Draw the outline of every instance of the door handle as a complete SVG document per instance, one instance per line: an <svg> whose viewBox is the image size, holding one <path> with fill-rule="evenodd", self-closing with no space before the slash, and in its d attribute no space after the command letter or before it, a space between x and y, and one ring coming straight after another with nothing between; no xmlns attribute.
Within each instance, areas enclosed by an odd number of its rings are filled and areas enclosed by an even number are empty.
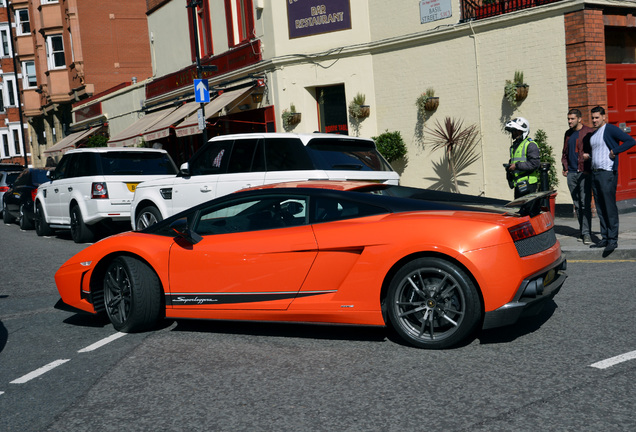
<svg viewBox="0 0 636 432"><path fill-rule="evenodd" d="M54 192L57 193L59 192L59 189L58 188L54 188Z"/></svg>
<svg viewBox="0 0 636 432"><path fill-rule="evenodd" d="M207 185L202 187L201 186L200 191L204 193L210 192L212 191Z"/></svg>
<svg viewBox="0 0 636 432"><path fill-rule="evenodd" d="M68 187L68 191L71 192L72 192L73 188L72 187Z"/></svg>

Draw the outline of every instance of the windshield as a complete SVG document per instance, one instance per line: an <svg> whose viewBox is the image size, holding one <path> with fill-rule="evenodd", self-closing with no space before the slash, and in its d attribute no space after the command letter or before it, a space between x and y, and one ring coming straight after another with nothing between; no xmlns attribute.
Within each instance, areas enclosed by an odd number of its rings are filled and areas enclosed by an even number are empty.
<svg viewBox="0 0 636 432"><path fill-rule="evenodd" d="M132 174L147 175L176 175L177 169L171 158L166 153L154 152L107 152L101 154L101 160L103 175L128 175Z"/></svg>
<svg viewBox="0 0 636 432"><path fill-rule="evenodd" d="M375 148L375 144L371 141L354 140L345 137L341 139L331 139L316 138L312 139L307 146L308 151L311 157L318 169L329 170L349 170L372 171L393 171L391 167Z"/></svg>

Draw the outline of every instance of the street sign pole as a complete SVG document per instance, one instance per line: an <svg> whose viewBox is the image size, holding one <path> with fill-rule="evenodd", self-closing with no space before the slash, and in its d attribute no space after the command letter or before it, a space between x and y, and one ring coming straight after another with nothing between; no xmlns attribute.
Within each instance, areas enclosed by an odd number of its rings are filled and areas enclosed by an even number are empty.
<svg viewBox="0 0 636 432"><path fill-rule="evenodd" d="M202 67L201 63L198 40L199 41L197 21L197 14L196 7L202 7L202 0L191 0L186 7L192 9L192 25L194 36L194 42L196 61L197 77L200 81L202 78L202 73L204 69L207 71L213 71L217 70L217 66L208 66ZM205 112L205 102L201 102L200 107L200 114L203 120L202 139L202 145L206 144L208 140L207 135L207 130ZM195 87L195 98L197 90Z"/></svg>

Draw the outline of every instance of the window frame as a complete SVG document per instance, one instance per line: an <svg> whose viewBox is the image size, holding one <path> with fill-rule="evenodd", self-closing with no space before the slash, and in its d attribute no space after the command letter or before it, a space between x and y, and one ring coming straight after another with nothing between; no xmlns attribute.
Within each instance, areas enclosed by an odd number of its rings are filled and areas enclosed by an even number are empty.
<svg viewBox="0 0 636 432"><path fill-rule="evenodd" d="M22 8L17 10L16 8L14 18L15 18L16 36L31 35L31 31L30 18L29 10L26 8ZM20 17L21 13L26 13L27 17L27 21L23 21ZM25 31L24 28L25 24L28 25L28 31Z"/></svg>
<svg viewBox="0 0 636 432"><path fill-rule="evenodd" d="M228 46L232 48L250 40L254 34L254 9L252 0L225 0L226 23L228 38Z"/></svg>
<svg viewBox="0 0 636 432"><path fill-rule="evenodd" d="M8 96L8 102L4 107L17 107L18 105L17 100L18 102L17 88L14 76L3 75L2 79L5 84L2 89L4 94L5 91L7 93L2 96Z"/></svg>
<svg viewBox="0 0 636 432"><path fill-rule="evenodd" d="M11 35L10 34L10 29L7 27L2 27L0 30L0 56L4 57L8 57L12 56L11 46L10 39Z"/></svg>
<svg viewBox="0 0 636 432"><path fill-rule="evenodd" d="M196 56L195 43L198 43L200 58L210 57L214 54L210 11L209 0L201 0L201 5L195 8L189 7L187 8L188 14L188 22L191 56L192 62L196 61ZM195 36L192 24L193 20L192 13L196 13L196 20L198 41L195 41ZM190 4L190 0L186 0L187 4Z"/></svg>
<svg viewBox="0 0 636 432"><path fill-rule="evenodd" d="M66 62L64 46L64 41L63 34L55 34L47 35L45 40L47 60L47 63L49 70L59 70L67 68ZM57 51L53 51L53 39L59 37L62 44L62 49ZM56 65L56 54L62 53L64 60L64 64L60 66Z"/></svg>
<svg viewBox="0 0 636 432"><path fill-rule="evenodd" d="M38 84L37 83L37 76L35 62L34 60L26 60L21 63L22 79L22 88L25 89L37 88ZM33 64L33 75L29 74L27 64ZM30 78L33 78L35 80L34 84L31 84Z"/></svg>

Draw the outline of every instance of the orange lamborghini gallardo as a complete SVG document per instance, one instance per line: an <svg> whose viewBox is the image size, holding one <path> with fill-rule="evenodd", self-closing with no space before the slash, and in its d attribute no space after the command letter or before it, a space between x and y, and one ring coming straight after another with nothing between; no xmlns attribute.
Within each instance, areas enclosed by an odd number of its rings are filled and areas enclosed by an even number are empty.
<svg viewBox="0 0 636 432"><path fill-rule="evenodd" d="M107 238L74 255L54 275L62 300L70 306L96 314L105 313L118 331L134 332L152 329L163 317L179 319L261 320L389 326L408 343L421 348L446 348L471 339L478 330L513 324L523 315L532 315L558 292L566 279L565 264L554 230L553 218L541 204L549 192L532 194L510 203L499 200L375 183L314 181L271 185L234 193L192 208L138 232L129 232Z"/></svg>

